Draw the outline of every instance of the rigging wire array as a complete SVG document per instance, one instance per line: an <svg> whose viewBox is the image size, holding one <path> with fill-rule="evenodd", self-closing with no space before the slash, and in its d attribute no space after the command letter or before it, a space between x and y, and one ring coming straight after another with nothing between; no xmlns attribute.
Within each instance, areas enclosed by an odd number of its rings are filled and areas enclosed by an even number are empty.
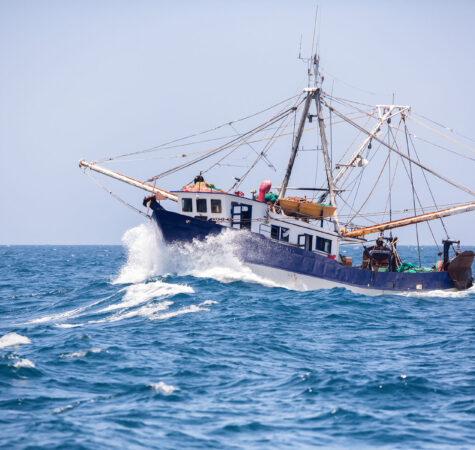
<svg viewBox="0 0 475 450"><path fill-rule="evenodd" d="M337 197L344 203L340 207L339 216L347 218L345 227L355 227L354 220L359 219L374 223L375 213L364 210L384 175L384 170L387 165L388 194L381 220L388 214L391 221L393 215L408 211L408 209L393 210L392 192L396 181L400 182L397 173L401 163L408 177L412 194L412 208L415 215L417 210L424 212L428 206L422 207L423 202L415 185L413 167L418 166L422 173L434 207L439 208L427 176L427 172L474 196L475 192L441 174L434 171L422 163L414 143L417 140L470 161L475 161L475 158L410 132L407 126L409 120L466 151L475 153L474 148L436 129L432 125L442 128L459 137L475 142L474 140L420 114L409 112L393 105L394 111L386 118L387 130L385 136L380 137L381 132L371 135L367 130L370 122L382 119L377 107L336 96L321 91L322 104L328 108L330 116L331 168L332 172L344 163L345 159L357 140L363 136L370 135L369 144L360 153L359 158L373 163L383 146L387 151L380 170L371 189L358 208L355 207L367 166L351 163L338 183ZM154 182L169 175L219 155L219 159L213 162L201 172L206 173L221 167L242 167L246 169L229 190L239 189L249 174L262 159L275 173L277 169L268 156L270 150L279 138L290 135L295 136L296 117L307 97L300 93L277 103L256 113L180 138L171 140L157 146L105 158L97 162L120 161L124 162L143 161L138 156L145 156L144 159L167 158L192 158L175 167L169 168L145 181ZM336 165L333 165L334 159L333 125L345 122L351 124L358 131L352 143L348 146ZM207 144L214 142L224 142L216 147L176 155L156 156L156 151L162 155L165 150L181 149L189 146ZM251 164L228 164L227 159L243 149L252 150L255 157ZM243 132L238 131L237 124L256 117L270 111L274 111L269 118L262 123ZM218 137L198 138L226 128L231 127L234 133ZM406 154L402 151L397 141L401 123L404 128ZM121 199L94 178L99 185L128 206L137 209ZM390 123L390 119L400 114L400 123L396 127ZM318 162L319 154L317 150L316 157L315 186L318 180ZM343 113L335 108L333 103L348 110ZM448 234L444 221L440 217L440 221L446 235ZM305 133L318 127L305 127ZM339 116L341 120L333 121L333 115ZM400 157L393 164L392 155ZM255 148L256 144L263 144L261 149ZM416 236L419 243L418 229L416 224ZM357 176L351 176L358 167ZM323 182L321 189L329 188ZM432 237L434 234L427 221ZM313 116L309 113L310 123ZM293 127L293 131L285 131ZM361 126L358 121L364 122Z"/></svg>

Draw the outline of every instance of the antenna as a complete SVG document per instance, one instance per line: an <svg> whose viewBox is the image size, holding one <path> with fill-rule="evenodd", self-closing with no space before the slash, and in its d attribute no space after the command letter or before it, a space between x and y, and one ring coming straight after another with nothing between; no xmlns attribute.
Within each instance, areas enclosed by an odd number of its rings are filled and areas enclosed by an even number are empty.
<svg viewBox="0 0 475 450"><path fill-rule="evenodd" d="M317 49L315 49L315 40L317 24L318 12L318 4L316 7L315 14L311 50L310 54L308 58L302 57L301 53L302 45L302 35L301 35L299 51L299 55L298 59L302 61L307 64L308 87L311 87L311 80L314 75L314 84L316 85L317 81L318 67L318 49L319 33L318 36L317 45ZM314 65L314 69L312 72L312 63Z"/></svg>
<svg viewBox="0 0 475 450"><path fill-rule="evenodd" d="M318 6L316 6L315 16L314 21L314 25L312 41L312 45L310 54L310 58L312 58L314 54L315 36L316 32L316 28L318 13Z"/></svg>
<svg viewBox="0 0 475 450"><path fill-rule="evenodd" d="M314 26L312 40L312 44L308 68L308 85L310 88L312 72L311 67L312 61L313 61L315 65L318 60L317 54L316 50L314 53L315 39L316 29L318 14L318 6L316 6L314 22ZM314 81L314 85L316 85L317 81L318 66L314 68Z"/></svg>
<svg viewBox="0 0 475 450"><path fill-rule="evenodd" d="M318 30L317 39L316 50L317 56L319 53L320 45L320 41L321 23L321 17L322 17L321 13L318 17Z"/></svg>

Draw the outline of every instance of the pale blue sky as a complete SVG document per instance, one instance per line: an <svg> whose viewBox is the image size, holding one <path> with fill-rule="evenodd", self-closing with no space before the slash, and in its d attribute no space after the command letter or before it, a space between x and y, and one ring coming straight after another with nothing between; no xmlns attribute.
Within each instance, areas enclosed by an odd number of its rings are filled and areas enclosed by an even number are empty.
<svg viewBox="0 0 475 450"><path fill-rule="evenodd" d="M0 1L0 203L0 244L116 244L126 230L144 220L100 189L76 167L79 158L94 159L145 148L246 115L297 93L305 84L305 69L297 57L301 34L305 52L310 45L315 2L255 1L228 2L210 1ZM327 72L325 89L330 90L333 82L335 94L374 103L390 103L394 91L397 103L409 104L420 113L444 123L469 136L474 136L475 2L471 1L319 1L321 16L320 36L322 65ZM473 163L448 159L446 154L435 152L429 159L440 169L452 165L447 171L474 190ZM447 220L451 233L474 245L472 213ZM160 159L133 170L144 177L163 171ZM139 206L144 193L117 186L117 191ZM175 176L163 181L165 189L175 189L189 181ZM436 185L436 196L449 200L443 187ZM283 149L274 161L284 164L288 153ZM466 194L453 198L453 202L467 200ZM407 243L414 242L414 236L406 232ZM422 241L430 244L431 239L423 234Z"/></svg>

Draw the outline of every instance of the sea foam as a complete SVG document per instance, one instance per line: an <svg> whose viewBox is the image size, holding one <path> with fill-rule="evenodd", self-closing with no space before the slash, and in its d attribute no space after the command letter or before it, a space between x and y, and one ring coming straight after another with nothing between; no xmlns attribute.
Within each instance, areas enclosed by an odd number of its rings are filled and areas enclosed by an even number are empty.
<svg viewBox="0 0 475 450"><path fill-rule="evenodd" d="M4 348L8 347L21 345L26 344L30 344L31 340L27 337L21 335L14 332L12 332L5 335L0 338L0 348Z"/></svg>
<svg viewBox="0 0 475 450"><path fill-rule="evenodd" d="M156 392L162 394L168 395L171 394L176 391L180 389L176 387L171 385L167 385L167 384L161 381L157 383L153 383L149 385L148 386Z"/></svg>
<svg viewBox="0 0 475 450"><path fill-rule="evenodd" d="M24 359L20 359L13 364L14 367L17 368L35 368L35 364L31 361L25 358Z"/></svg>
<svg viewBox="0 0 475 450"><path fill-rule="evenodd" d="M60 358L81 358L86 356L89 354L101 353L102 349L96 348L91 348L93 349L79 351L60 355Z"/></svg>
<svg viewBox="0 0 475 450"><path fill-rule="evenodd" d="M194 240L194 242L166 245L161 234L153 224L149 223L129 229L124 235L122 240L127 249L127 261L120 271L119 275L112 283L138 283L155 276L161 276L169 274L190 275L199 278L211 278L224 283L239 281L258 283L270 287L288 287L275 280L271 280L256 274L236 256L238 247L236 240L237 234L230 230L224 230L221 234L209 236L203 241Z"/></svg>
<svg viewBox="0 0 475 450"><path fill-rule="evenodd" d="M112 284L119 284L138 283L146 280L163 272L163 265L165 261L158 257L162 252L163 240L158 229L150 223L145 223L126 231L122 238L122 241L127 250L127 262L121 269L119 274Z"/></svg>

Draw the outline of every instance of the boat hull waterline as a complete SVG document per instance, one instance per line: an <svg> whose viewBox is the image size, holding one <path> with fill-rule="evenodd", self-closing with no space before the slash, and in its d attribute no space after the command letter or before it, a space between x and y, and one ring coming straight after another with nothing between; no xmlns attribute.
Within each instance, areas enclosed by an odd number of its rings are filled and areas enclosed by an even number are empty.
<svg viewBox="0 0 475 450"><path fill-rule="evenodd" d="M299 290L330 289L336 287L342 287L354 292L372 295L391 293L424 292L439 290L454 290L455 286L447 271L437 272L406 273L402 272L377 272L341 265L332 258L294 246L286 245L251 232L231 229L211 221L204 221L166 210L156 202L152 202L153 220L161 231L166 243L181 242L190 242L194 239L203 240L210 236L217 235L223 232L235 233L233 240L237 252L236 256L258 274L282 281L285 286Z"/></svg>

